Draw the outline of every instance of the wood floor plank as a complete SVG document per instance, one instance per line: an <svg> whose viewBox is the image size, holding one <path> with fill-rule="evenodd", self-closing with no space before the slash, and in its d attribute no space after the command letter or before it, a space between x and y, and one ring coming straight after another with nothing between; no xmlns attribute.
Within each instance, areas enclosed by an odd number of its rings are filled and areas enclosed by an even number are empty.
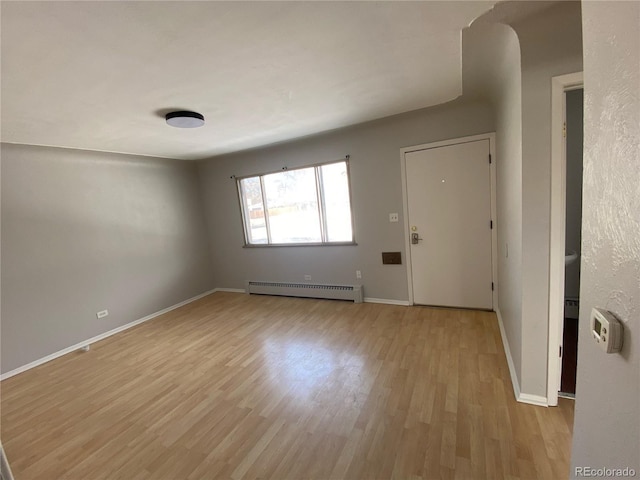
<svg viewBox="0 0 640 480"><path fill-rule="evenodd" d="M495 314L487 312L247 295L218 292L94 344L88 353L74 352L1 382L1 437L16 478L32 480L168 479L362 479L385 478L418 479L560 479L568 477L574 403L562 398L558 408L536 407L515 402Z"/></svg>

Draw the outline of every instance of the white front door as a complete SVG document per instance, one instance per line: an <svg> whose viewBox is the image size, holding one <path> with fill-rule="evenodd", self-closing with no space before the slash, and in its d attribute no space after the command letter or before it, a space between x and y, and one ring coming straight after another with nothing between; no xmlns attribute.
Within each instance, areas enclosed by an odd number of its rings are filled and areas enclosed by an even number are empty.
<svg viewBox="0 0 640 480"><path fill-rule="evenodd" d="M411 238L410 250L414 304L485 309L493 309L492 278L491 172L489 161L490 147L488 138L476 141L414 151L405 153L405 170L406 178L409 234Z"/></svg>

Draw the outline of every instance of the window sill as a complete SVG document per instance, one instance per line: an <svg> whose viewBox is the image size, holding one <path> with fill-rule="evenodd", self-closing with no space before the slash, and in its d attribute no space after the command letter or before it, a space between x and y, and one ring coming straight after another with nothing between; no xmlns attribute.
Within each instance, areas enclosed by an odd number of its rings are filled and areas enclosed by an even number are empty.
<svg viewBox="0 0 640 480"><path fill-rule="evenodd" d="M355 246L359 245L355 242L339 242L323 243L320 242L316 243L297 243L275 244L245 244L242 248L260 248L283 247L323 247L346 246Z"/></svg>

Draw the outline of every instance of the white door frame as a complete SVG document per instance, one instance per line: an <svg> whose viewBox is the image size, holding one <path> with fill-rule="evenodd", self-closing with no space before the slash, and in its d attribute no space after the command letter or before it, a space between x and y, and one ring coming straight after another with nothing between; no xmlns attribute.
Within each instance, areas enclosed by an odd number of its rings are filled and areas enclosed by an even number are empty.
<svg viewBox="0 0 640 480"><path fill-rule="evenodd" d="M491 191L491 215L493 223L493 229L491 230L492 242L492 280L494 284L494 289L492 293L492 300L493 310L496 310L498 303L497 258L497 238L496 191L496 177L495 132L458 138L401 148L400 151L403 203L404 232L407 269L409 305L414 305L412 268L410 238L410 228L408 214L408 195L406 177L406 154L411 152L483 140L489 140L490 153L492 160L490 165Z"/></svg>
<svg viewBox="0 0 640 480"><path fill-rule="evenodd" d="M565 236L566 220L566 147L564 135L566 112L565 92L583 87L583 72L569 74L552 77L551 82L551 178L550 223L549 298L549 307L547 401L549 406L556 406L558 402L558 392L560 384L562 361L560 354L564 325Z"/></svg>

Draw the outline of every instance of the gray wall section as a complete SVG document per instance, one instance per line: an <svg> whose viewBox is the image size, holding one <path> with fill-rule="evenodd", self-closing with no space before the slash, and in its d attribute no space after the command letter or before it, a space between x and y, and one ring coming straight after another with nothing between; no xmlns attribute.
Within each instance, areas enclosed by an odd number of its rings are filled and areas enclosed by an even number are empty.
<svg viewBox="0 0 640 480"><path fill-rule="evenodd" d="M515 372L519 382L521 378L522 324L522 267L521 262L522 226L522 108L520 46L516 33L510 26L480 21L463 32L463 64L465 93L477 95L490 99L495 112L496 136L496 164L497 184L496 188L498 255L498 307L506 335Z"/></svg>
<svg viewBox="0 0 640 480"><path fill-rule="evenodd" d="M640 2L584 2L585 92L585 119L581 296L578 368L571 476L576 478L576 467L611 468L633 468L638 476L640 469L640 342L636 336L640 334L640 167L640 43L637 38L640 21ZM590 312L593 307L606 308L618 316L624 325L624 345L621 354L604 354L592 340L588 326Z"/></svg>
<svg viewBox="0 0 640 480"><path fill-rule="evenodd" d="M550 207L551 141L550 121L551 117L551 77L564 74L582 71L582 30L580 2L562 2L531 17L512 25L520 40L522 71L522 293L522 376L520 385L522 392L543 397L547 396L547 371L549 296Z"/></svg>
<svg viewBox="0 0 640 480"><path fill-rule="evenodd" d="M566 123L567 127L566 160L566 237L565 244L567 249L575 251L580 254L581 250L582 204L583 136L583 89L579 89L566 92ZM565 268L565 297L579 298L580 276L580 262L577 261Z"/></svg>
<svg viewBox="0 0 640 480"><path fill-rule="evenodd" d="M495 110L497 153L498 258L499 305L520 389L523 394L546 397L547 377L548 325L551 144L551 77L582 70L581 6L579 2L545 2L536 13L521 18L509 3L498 5L486 16L476 21L463 36L465 83L465 95L470 92L489 98ZM535 2L522 2L519 6L538 8ZM509 23L510 27L491 23L497 21Z"/></svg>
<svg viewBox="0 0 640 480"><path fill-rule="evenodd" d="M492 115L488 105L479 102L467 103L455 101L438 107L416 111L289 143L214 158L200 162L201 181L216 283L217 287L244 288L246 280L304 281L304 274L310 274L313 282L330 283L363 283L365 297L408 301L400 153L400 148L430 142L493 131ZM346 154L350 155L352 198L357 246L243 248L243 231L235 180L229 179L231 175L242 176L343 158ZM404 265L382 265L380 254L385 251L402 251ZM398 223L389 223L389 212L401 215ZM356 269L362 270L362 280L355 280Z"/></svg>
<svg viewBox="0 0 640 480"><path fill-rule="evenodd" d="M180 161L64 149L2 144L2 212L2 369L4 373L99 334L138 319L206 291L214 287L204 220L199 195L196 165ZM109 316L100 320L96 319L96 311L109 309Z"/></svg>

